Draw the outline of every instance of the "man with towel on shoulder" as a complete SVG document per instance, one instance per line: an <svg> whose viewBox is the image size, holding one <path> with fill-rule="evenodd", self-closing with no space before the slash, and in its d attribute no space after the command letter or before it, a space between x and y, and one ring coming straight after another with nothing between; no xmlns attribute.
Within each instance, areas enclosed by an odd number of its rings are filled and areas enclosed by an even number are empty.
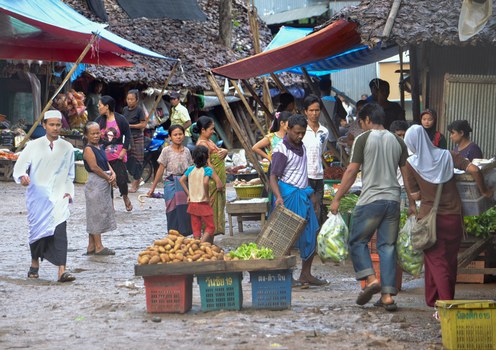
<svg viewBox="0 0 496 350"><path fill-rule="evenodd" d="M75 174L73 145L59 137L62 124L62 114L57 110L49 110L44 115L43 126L46 131L46 136L37 139L28 143L20 155L14 167L13 175L15 182L27 186L26 199L29 228L29 239L32 261L28 274L28 278L38 278L39 264L39 259L46 259L58 267L58 282L72 282L76 278L70 273L65 271L68 246L66 228L66 221L70 216L69 205L72 201L74 190L73 180Z"/></svg>

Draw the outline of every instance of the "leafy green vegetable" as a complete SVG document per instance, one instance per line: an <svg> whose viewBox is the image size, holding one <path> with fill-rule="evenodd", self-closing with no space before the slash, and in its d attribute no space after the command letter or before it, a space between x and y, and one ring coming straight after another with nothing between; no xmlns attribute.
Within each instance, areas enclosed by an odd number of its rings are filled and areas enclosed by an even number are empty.
<svg viewBox="0 0 496 350"><path fill-rule="evenodd" d="M270 260L275 258L272 249L262 247L260 248L254 243L245 244L240 245L236 250L228 252L231 258L237 258L241 260L258 259L266 259Z"/></svg>
<svg viewBox="0 0 496 350"><path fill-rule="evenodd" d="M464 223L467 233L477 237L484 238L489 237L490 233L496 231L496 207L492 207L480 215L478 216L464 216Z"/></svg>
<svg viewBox="0 0 496 350"><path fill-rule="evenodd" d="M346 194L341 198L340 202L339 211L342 213L348 213L352 212L356 205L358 200L359 196L355 194Z"/></svg>

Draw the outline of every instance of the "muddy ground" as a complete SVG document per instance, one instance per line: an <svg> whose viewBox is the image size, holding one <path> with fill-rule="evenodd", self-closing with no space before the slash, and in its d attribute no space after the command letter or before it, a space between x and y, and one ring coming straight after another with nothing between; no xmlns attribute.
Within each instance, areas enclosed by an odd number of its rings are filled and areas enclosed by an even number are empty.
<svg viewBox="0 0 496 350"><path fill-rule="evenodd" d="M404 276L402 290L396 299L400 309L394 314L369 304L362 308L354 303L360 287L354 278L350 261L343 265L314 263L314 273L331 281L328 286L305 289L293 289L291 310L281 311L257 310L251 309L251 290L248 272L243 277L243 309L239 311L202 312L198 284L193 281L193 309L186 314L150 314L146 313L145 292L142 278L134 276L134 266L138 252L164 234L166 225L163 199L146 199L144 206L139 205L136 195L146 193L146 188L131 196L135 208L131 213L126 212L121 199L116 199L118 230L104 236L104 244L116 250L116 255L109 257L83 256L87 242L83 185L76 185L76 196L68 226L69 247L68 268L78 278L74 283L63 284L55 282L57 269L48 262L42 262L39 280L26 279L30 258L28 243L24 188L11 182L0 182L0 193L2 200L0 283L0 348L5 349L138 349L187 349L197 345L207 349L442 349L440 324L432 318L433 310L425 306L423 299L423 280ZM244 233L238 233L235 226L235 237L223 236L216 238L216 243L229 249L244 242L253 241L260 228L258 223L248 223ZM486 299L495 297L495 285L459 285L457 287L457 298ZM228 197L233 198L232 187L228 192Z"/></svg>

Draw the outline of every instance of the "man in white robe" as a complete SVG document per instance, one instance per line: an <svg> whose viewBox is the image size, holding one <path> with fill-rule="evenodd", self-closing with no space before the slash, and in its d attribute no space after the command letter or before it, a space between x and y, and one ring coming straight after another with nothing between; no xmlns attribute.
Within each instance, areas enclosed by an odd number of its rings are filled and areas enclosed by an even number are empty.
<svg viewBox="0 0 496 350"><path fill-rule="evenodd" d="M62 116L59 111L51 110L44 114L43 126L46 130L46 136L40 138L28 143L20 155L14 167L13 175L15 182L27 186L26 199L29 228L29 241L32 259L31 266L28 273L28 278L38 278L39 260L46 259L58 267L58 282L71 282L76 278L70 273L65 271L67 255L67 245L66 222L70 214L69 208L74 192L73 178L75 174L73 145L59 137L62 124Z"/></svg>

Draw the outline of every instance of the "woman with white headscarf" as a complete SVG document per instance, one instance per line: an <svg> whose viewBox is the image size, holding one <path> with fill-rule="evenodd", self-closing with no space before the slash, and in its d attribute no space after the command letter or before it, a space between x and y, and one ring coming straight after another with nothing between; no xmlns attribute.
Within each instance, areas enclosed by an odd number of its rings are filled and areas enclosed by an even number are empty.
<svg viewBox="0 0 496 350"><path fill-rule="evenodd" d="M492 197L493 191L486 188L482 175L477 167L461 156L452 152L435 147L430 140L424 128L419 125L414 125L407 130L404 141L412 153L407 162L407 176L404 180L409 183L413 199L422 201L417 218L419 219L427 215L432 208L435 197L437 185L442 183L443 187L439 205L436 223L437 240L434 246L424 251L425 277L425 297L427 305L434 307L436 300L454 300L457 266L457 257L463 233L463 221L461 200L456 185L454 174L454 168L467 171L473 176L480 191L485 197Z"/></svg>

